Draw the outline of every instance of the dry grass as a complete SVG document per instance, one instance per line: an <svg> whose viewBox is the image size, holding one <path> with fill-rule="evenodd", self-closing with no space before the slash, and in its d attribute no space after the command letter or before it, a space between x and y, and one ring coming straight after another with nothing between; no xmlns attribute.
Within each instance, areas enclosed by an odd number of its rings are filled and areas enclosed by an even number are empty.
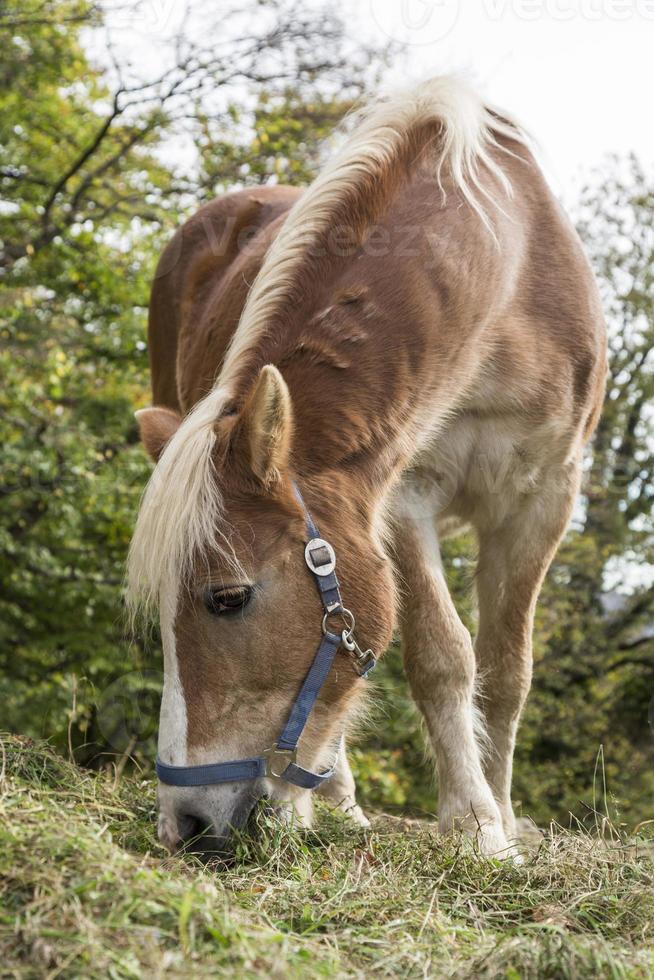
<svg viewBox="0 0 654 980"><path fill-rule="evenodd" d="M116 789L107 777L84 773L38 743L6 735L2 740L4 764L0 797L0 975L4 977L171 977L236 976L309 977L420 976L533 978L650 977L654 975L654 862L648 840L622 840L609 826L604 836L559 831L545 838L521 866L481 859L466 840L441 838L427 825L378 817L371 832L354 829L339 816L323 810L316 833L292 832L260 816L261 836L240 839L236 861L228 868L201 868L190 858L166 858L154 837L154 780L121 779Z"/></svg>

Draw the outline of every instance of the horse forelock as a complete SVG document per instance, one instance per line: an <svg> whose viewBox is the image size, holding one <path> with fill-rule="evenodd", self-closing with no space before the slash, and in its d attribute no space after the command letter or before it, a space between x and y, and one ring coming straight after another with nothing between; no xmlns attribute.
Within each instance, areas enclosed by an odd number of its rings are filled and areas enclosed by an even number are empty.
<svg viewBox="0 0 654 980"><path fill-rule="evenodd" d="M318 241L345 215L354 235L362 235L388 203L403 174L411 170L426 151L440 181L446 167L450 180L493 235L485 203L500 209L500 204L482 182L480 166L493 175L506 196L511 194L510 182L491 154L500 135L525 143L523 131L488 108L477 94L460 79L446 76L432 79L412 91L371 105L360 113L350 136L302 197L293 206L268 252L254 281L213 389L187 415L160 458L144 493L128 559L127 602L133 616L165 604L168 616L173 615L180 589L189 582L197 561L211 549L235 567L239 564L229 544L229 533L214 465L215 423L231 400L242 362L289 300L308 257L310 244Z"/></svg>
<svg viewBox="0 0 654 980"><path fill-rule="evenodd" d="M127 568L127 604L133 619L141 612L149 613L164 604L168 615L173 617L180 588L189 581L196 564L209 549L216 551L231 565L239 564L222 529L224 525L222 497L215 473L214 452L216 443L215 424L231 396L228 390L217 386L192 409L170 441L156 466L145 490L129 552Z"/></svg>

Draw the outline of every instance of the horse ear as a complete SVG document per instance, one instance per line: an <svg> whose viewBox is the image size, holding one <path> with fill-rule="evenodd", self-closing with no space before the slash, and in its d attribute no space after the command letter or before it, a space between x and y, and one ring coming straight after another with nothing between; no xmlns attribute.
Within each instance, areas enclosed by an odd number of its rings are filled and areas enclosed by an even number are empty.
<svg viewBox="0 0 654 980"><path fill-rule="evenodd" d="M181 417L175 412L169 409L161 407L152 407L139 410L135 412L142 442L146 450L155 463L158 461L167 443L177 430L181 422Z"/></svg>
<svg viewBox="0 0 654 980"><path fill-rule="evenodd" d="M261 371L255 385L244 406L242 414L243 432L245 436L247 457L252 471L267 486L279 479L280 474L287 466L291 447L292 429L292 408L289 390L279 370L274 365L265 365Z"/></svg>

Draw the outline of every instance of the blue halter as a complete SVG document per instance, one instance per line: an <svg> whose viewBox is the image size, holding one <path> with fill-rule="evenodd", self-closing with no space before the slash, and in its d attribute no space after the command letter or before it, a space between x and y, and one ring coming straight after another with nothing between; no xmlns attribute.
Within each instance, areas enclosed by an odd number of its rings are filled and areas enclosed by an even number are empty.
<svg viewBox="0 0 654 980"><path fill-rule="evenodd" d="M333 547L321 537L304 502L298 487L294 485L295 493L304 513L308 541L304 553L306 563L316 583L323 609L322 630L323 635L315 656L291 710L289 717L277 742L260 756L233 761L195 766L173 766L156 759L156 772L160 781L169 785L188 787L255 779L262 777L277 777L304 789L315 789L333 775L337 764L325 772L316 773L301 767L296 762L299 740L329 672L337 651L342 647L352 656L355 670L360 677L366 677L376 664L376 658L371 650L362 650L354 638L354 615L343 604L338 581L335 573L336 557ZM329 619L335 616L341 617L346 626L339 634L328 630Z"/></svg>

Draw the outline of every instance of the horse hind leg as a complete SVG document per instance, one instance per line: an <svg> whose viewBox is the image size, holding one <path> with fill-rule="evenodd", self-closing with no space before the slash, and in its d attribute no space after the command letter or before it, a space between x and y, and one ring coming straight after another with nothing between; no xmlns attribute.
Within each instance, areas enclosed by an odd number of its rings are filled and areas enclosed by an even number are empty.
<svg viewBox="0 0 654 980"><path fill-rule="evenodd" d="M433 519L429 516L418 520L410 519L396 525L394 548L402 600L401 618L405 668L414 699L425 718L436 760L439 784L438 819L441 833L461 829L476 837L483 854L505 857L511 853L504 831L500 812L483 770L482 755L476 729L476 711L474 702L475 660L471 637L458 616L442 571Z"/></svg>

